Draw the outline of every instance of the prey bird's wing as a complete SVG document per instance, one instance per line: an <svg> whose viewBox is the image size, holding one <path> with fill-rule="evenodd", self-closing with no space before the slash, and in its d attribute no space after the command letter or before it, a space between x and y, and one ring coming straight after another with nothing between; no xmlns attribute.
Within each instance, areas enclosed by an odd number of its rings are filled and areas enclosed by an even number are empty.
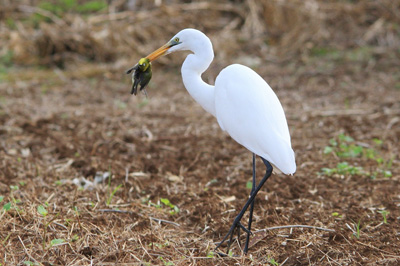
<svg viewBox="0 0 400 266"><path fill-rule="evenodd" d="M128 74L132 73L132 71L137 69L138 68L138 64L136 64L136 65L126 71L126 74Z"/></svg>

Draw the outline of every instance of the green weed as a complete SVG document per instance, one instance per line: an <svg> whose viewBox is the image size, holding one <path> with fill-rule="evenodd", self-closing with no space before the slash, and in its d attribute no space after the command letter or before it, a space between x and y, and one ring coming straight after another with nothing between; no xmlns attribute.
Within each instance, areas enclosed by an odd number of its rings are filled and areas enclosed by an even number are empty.
<svg viewBox="0 0 400 266"><path fill-rule="evenodd" d="M324 154L332 154L336 157L344 159L345 158L358 158L375 161L377 163L377 167L376 171L368 172L363 171L361 167L355 167L349 166L348 162L341 163L340 162L336 168L323 168L322 171L323 174L330 175L337 173L347 174L357 174L368 175L372 178L376 178L378 176L382 176L386 178L393 176L390 170L392 166L393 159L386 160L381 156L379 151L382 149L383 141L377 138L372 139L373 145L372 143L373 148L368 148L364 147L365 145L356 144L354 139L350 136L341 133L335 138L329 139L329 145L324 148Z"/></svg>
<svg viewBox="0 0 400 266"><path fill-rule="evenodd" d="M355 227L356 227L356 233L355 235L358 240L360 238L361 228L361 221L359 220Z"/></svg>
<svg viewBox="0 0 400 266"><path fill-rule="evenodd" d="M141 200L143 204L147 204L148 206L152 206L158 209L162 209L163 207L164 206L169 207L169 213L172 215L174 215L180 212L180 209L175 205L171 203L169 199L164 198L160 198L160 200L158 204L152 202L146 197L142 197Z"/></svg>
<svg viewBox="0 0 400 266"><path fill-rule="evenodd" d="M252 189L253 183L252 181L248 181L246 184L246 188L248 189Z"/></svg>
<svg viewBox="0 0 400 266"><path fill-rule="evenodd" d="M90 1L76 6L76 11L78 11L80 13L89 13L101 11L107 7L107 5L106 1Z"/></svg>
<svg viewBox="0 0 400 266"><path fill-rule="evenodd" d="M119 185L115 188L114 189L110 194L107 200L107 201L106 205L109 206L112 200L112 199L116 193L122 186L122 184Z"/></svg>
<svg viewBox="0 0 400 266"><path fill-rule="evenodd" d="M208 258L214 258L215 256L214 250L213 252L212 250L208 252L207 255Z"/></svg>
<svg viewBox="0 0 400 266"><path fill-rule="evenodd" d="M25 261L22 263L25 265L32 265L36 266L37 265L41 265L37 262Z"/></svg>
<svg viewBox="0 0 400 266"><path fill-rule="evenodd" d="M338 212L333 212L332 215L334 217L342 218L342 214L341 216Z"/></svg>
<svg viewBox="0 0 400 266"><path fill-rule="evenodd" d="M3 205L3 210L7 212L13 209L17 212L18 216L19 214L20 216L23 209L17 205L22 201L19 199L15 198L14 193L15 192L19 190L19 187L15 185L10 185L11 192L10 193L10 197L11 201ZM0 201L1 203L4 199L4 196L1 196L0 199L1 199Z"/></svg>
<svg viewBox="0 0 400 266"><path fill-rule="evenodd" d="M44 206L43 205L39 205L37 208L37 212L43 217L43 227L44 225L43 240L42 244L43 246L43 250L44 250L48 249L46 248L47 230L50 224L56 219L59 214L59 213L55 215L55 217L49 221L47 221L48 212ZM58 245L63 243L66 241L63 239L54 239L50 241L50 245L49 246L50 248L56 245Z"/></svg>
<svg viewBox="0 0 400 266"><path fill-rule="evenodd" d="M174 263L170 261L166 261L162 256L157 257L162 261L165 266L175 265L174 264Z"/></svg>
<svg viewBox="0 0 400 266"><path fill-rule="evenodd" d="M337 164L336 168L324 168L320 169L323 171L320 174L331 176L335 174L344 175L361 175L365 174L362 167L357 167L350 165L346 162L342 162Z"/></svg>
<svg viewBox="0 0 400 266"><path fill-rule="evenodd" d="M38 4L39 8L48 12L50 12L56 16L61 18L67 13L79 13L83 15L98 12L104 9L108 6L106 1L104 0L85 1L81 4L76 0L56 0L54 1L43 1ZM44 22L51 23L54 21L48 16L36 13L31 16L27 22L31 22L36 28L40 22Z"/></svg>
<svg viewBox="0 0 400 266"><path fill-rule="evenodd" d="M46 242L47 228L49 224L46 223L46 216L48 215L48 211L46 210L44 206L40 205L39 205L37 209L38 213L43 216L43 224L44 228L43 239L42 244L43 250L46 250L46 246L45 244Z"/></svg>
<svg viewBox="0 0 400 266"><path fill-rule="evenodd" d="M108 173L109 173L108 178L109 197L107 198L106 205L109 206L113 198L116 193L122 186L122 184L119 185L111 191L111 179L112 175L111 172L111 168Z"/></svg>
<svg viewBox="0 0 400 266"><path fill-rule="evenodd" d="M12 204L13 203L9 202L7 203L3 206L3 210L5 211L9 211L11 208Z"/></svg>
<svg viewBox="0 0 400 266"><path fill-rule="evenodd" d="M10 18L5 19L7 20L5 21L8 28L13 30L16 29L16 24L15 20L9 17Z"/></svg>
<svg viewBox="0 0 400 266"><path fill-rule="evenodd" d="M380 213L382 215L383 219L383 223L386 224L387 224L387 216L390 212L386 210L381 210L377 212Z"/></svg>
<svg viewBox="0 0 400 266"><path fill-rule="evenodd" d="M342 54L342 52L334 48L324 47L313 47L310 51L311 56L318 57L323 57L328 59L337 60L343 57Z"/></svg>
<svg viewBox="0 0 400 266"><path fill-rule="evenodd" d="M310 54L312 57L321 58L337 61L364 62L368 61L374 58L373 49L368 46L360 46L362 47L357 47L353 49L341 50L331 47L314 47L310 50Z"/></svg>
<svg viewBox="0 0 400 266"><path fill-rule="evenodd" d="M162 204L163 203L166 206L171 208L172 209L168 212L172 215L179 213L180 209L175 205L172 204L169 200L165 198L161 198L160 200Z"/></svg>
<svg viewBox="0 0 400 266"><path fill-rule="evenodd" d="M39 5L40 8L51 12L56 15L61 17L64 14L68 12L88 13L97 12L107 7L107 5L106 1L100 1L102 0L94 1L90 1L80 4L79 4L77 0L58 0L53 2L47 1L42 1Z"/></svg>
<svg viewBox="0 0 400 266"><path fill-rule="evenodd" d="M274 260L276 259L272 258L269 258L268 256L268 263L272 265L276 265L276 266L280 264Z"/></svg>
<svg viewBox="0 0 400 266"><path fill-rule="evenodd" d="M326 154L333 153L340 158L350 158L359 157L363 154L364 150L365 149L361 146L354 144L354 139L351 137L343 134L339 134L338 139L331 139L329 140L330 146L326 146L324 150L325 155Z"/></svg>
<svg viewBox="0 0 400 266"><path fill-rule="evenodd" d="M51 247L65 243L65 240L63 239L54 239L50 241L50 247Z"/></svg>
<svg viewBox="0 0 400 266"><path fill-rule="evenodd" d="M346 226L352 231L354 236L358 239L360 238L361 230L361 221L360 219L357 223L353 221L353 225L352 227L346 223Z"/></svg>

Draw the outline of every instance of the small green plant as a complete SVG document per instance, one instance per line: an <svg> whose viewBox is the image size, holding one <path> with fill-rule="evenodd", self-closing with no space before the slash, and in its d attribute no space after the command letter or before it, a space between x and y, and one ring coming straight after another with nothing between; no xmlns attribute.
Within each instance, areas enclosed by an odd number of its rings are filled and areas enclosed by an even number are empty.
<svg viewBox="0 0 400 266"><path fill-rule="evenodd" d="M361 221L360 219L357 223L353 221L353 228L347 224L346 225L353 233L354 236L358 239L360 238L361 230Z"/></svg>
<svg viewBox="0 0 400 266"><path fill-rule="evenodd" d="M175 265L174 264L174 263L170 261L166 261L162 256L159 256L159 258L163 263L165 266Z"/></svg>
<svg viewBox="0 0 400 266"><path fill-rule="evenodd" d="M161 203L162 203L166 206L171 208L172 209L168 212L172 215L179 213L180 209L175 205L171 203L168 199L164 198L162 198L160 199Z"/></svg>
<svg viewBox="0 0 400 266"><path fill-rule="evenodd" d="M342 214L341 216L338 212L333 212L332 215L334 217L342 218Z"/></svg>
<svg viewBox="0 0 400 266"><path fill-rule="evenodd" d="M361 175L365 174L362 167L358 167L349 165L348 162L342 162L337 164L336 168L324 168L320 169L323 171L319 174L330 176L337 174L342 175Z"/></svg>
<svg viewBox="0 0 400 266"><path fill-rule="evenodd" d="M214 258L215 256L214 250L213 252L212 250L208 252L207 255L208 258Z"/></svg>
<svg viewBox="0 0 400 266"><path fill-rule="evenodd" d="M35 266L40 264L37 262L27 261L22 262L25 264L23 265L32 265ZM0 265L1 266L1 263Z"/></svg>
<svg viewBox="0 0 400 266"><path fill-rule="evenodd" d="M310 54L312 57L330 59L328 60L341 61L360 62L364 62L369 60L373 57L372 48L368 46L361 46L353 49L341 50L331 47L314 47L310 50Z"/></svg>
<svg viewBox="0 0 400 266"><path fill-rule="evenodd" d="M109 206L113 198L116 193L122 186L122 184L119 185L115 188L114 189L110 194L107 200L106 205Z"/></svg>
<svg viewBox="0 0 400 266"><path fill-rule="evenodd" d="M232 250L229 250L228 254L229 255L227 256L232 258L234 255Z"/></svg>
<svg viewBox="0 0 400 266"><path fill-rule="evenodd" d="M79 236L76 234L75 233L72 237L71 241L74 242L78 241L79 240Z"/></svg>
<svg viewBox="0 0 400 266"><path fill-rule="evenodd" d="M108 174L108 183L109 193L109 197L107 198L106 205L109 206L113 198L116 193L122 186L122 184L118 185L117 187L112 190L111 189L111 178L112 176L111 169L110 167Z"/></svg>
<svg viewBox="0 0 400 266"><path fill-rule="evenodd" d="M97 12L102 10L107 7L107 5L105 1L90 1L76 6L76 11L78 11L80 13L88 13Z"/></svg>
<svg viewBox="0 0 400 266"><path fill-rule="evenodd" d="M217 179L213 179L211 180L205 185L204 190L204 191L208 191L209 190L209 186L214 185L212 184L218 183L218 180Z"/></svg>
<svg viewBox="0 0 400 266"><path fill-rule="evenodd" d="M356 174L368 175L374 179L378 176L382 176L386 178L392 177L392 173L390 170L392 166L393 159L386 160L381 156L379 155L379 151L383 145L383 141L377 138L372 139L373 145L372 143L373 148L365 148L369 145L364 145L356 144L354 139L351 137L342 133L335 138L329 139L329 145L324 148L324 154L332 154L336 157L341 158L359 158L376 161L377 165L377 170L370 172L371 173L362 171L362 168L353 168L349 166L347 162L338 164L337 168L332 169L326 168L322 169L322 173L327 175L331 175L337 173L341 171Z"/></svg>
<svg viewBox="0 0 400 266"><path fill-rule="evenodd" d="M11 201L2 206L4 211L9 211L12 209L16 211L18 215L21 215L21 213L23 210L17 205L22 201L19 199L15 198L14 193L19 190L19 187L15 185L10 185L10 190L11 188L10 195ZM3 201L4 197L3 196L0 202Z"/></svg>
<svg viewBox="0 0 400 266"><path fill-rule="evenodd" d="M50 241L50 247L51 247L65 243L65 240L63 239L54 239Z"/></svg>
<svg viewBox="0 0 400 266"><path fill-rule="evenodd" d="M38 213L43 216L43 223L44 229L42 245L44 251L46 248L45 242L46 243L47 228L49 224L46 223L46 216L48 215L48 211L46 210L44 206L40 205L39 205L37 209Z"/></svg>
<svg viewBox="0 0 400 266"><path fill-rule="evenodd" d="M9 202L7 203L3 206L3 210L5 211L9 211L11 208L12 204L13 203Z"/></svg>
<svg viewBox="0 0 400 266"><path fill-rule="evenodd" d="M7 203L3 205L3 209L5 212L10 210L11 208L12 203L10 202ZM0 201L1 203L4 199L4 196L0 196Z"/></svg>
<svg viewBox="0 0 400 266"><path fill-rule="evenodd" d="M318 57L320 58L321 57L333 60L337 60L341 58L342 56L342 52L334 48L328 47L313 47L310 51L311 56Z"/></svg>
<svg viewBox="0 0 400 266"><path fill-rule="evenodd" d="M77 207L76 206L72 206L74 207L72 208L75 213L78 223L80 228L82 228L82 226L80 222L80 213ZM66 222L69 222L67 219Z"/></svg>
<svg viewBox="0 0 400 266"><path fill-rule="evenodd" d="M38 213L44 217L45 218L48 214L48 212L43 205L39 205L37 209Z"/></svg>
<svg viewBox="0 0 400 266"><path fill-rule="evenodd" d="M81 4L76 0L56 0L55 3L47 1L43 1L39 3L39 7L43 9L51 12L56 15L61 17L64 13L69 12L89 13L93 12L97 12L107 7L107 3L104 1L99 0L95 1L88 1L85 3Z"/></svg>
<svg viewBox="0 0 400 266"><path fill-rule="evenodd" d="M269 264L278 266L279 264L280 263L276 262L274 258L272 258L268 257L268 262Z"/></svg>
<svg viewBox="0 0 400 266"><path fill-rule="evenodd" d="M361 221L359 220L356 226L356 238L359 239L360 238L361 228Z"/></svg>
<svg viewBox="0 0 400 266"><path fill-rule="evenodd" d="M143 204L147 204L148 206L152 206L158 209L162 209L163 207L163 205L170 208L169 213L172 215L174 215L180 212L180 209L175 205L171 203L169 199L164 198L160 198L160 200L158 204L151 202L149 198L145 197L142 197L141 200Z"/></svg>
<svg viewBox="0 0 400 266"><path fill-rule="evenodd" d="M324 154L334 153L334 154L340 158L349 158L360 157L364 151L364 147L354 144L354 140L352 137L345 135L341 133L340 135L339 133L338 139L334 139L334 138L329 140L330 146L326 146L324 150Z"/></svg>
<svg viewBox="0 0 400 266"><path fill-rule="evenodd" d="M382 215L383 219L383 223L386 224L387 224L387 216L390 212L386 210L381 210L377 212L380 213Z"/></svg>
<svg viewBox="0 0 400 266"><path fill-rule="evenodd" d="M56 219L59 214L59 213L55 215L55 217L49 221L47 221L48 212L46 208L42 205L40 205L37 207L37 211L43 218L43 225L44 229L43 234L43 243L42 241L43 250L47 250L46 249L47 229L52 222ZM50 247L55 246L53 245L59 244L60 240L59 239L55 239L50 241ZM63 241L65 241L64 239Z"/></svg>
<svg viewBox="0 0 400 266"><path fill-rule="evenodd" d="M160 249L164 249L163 248L168 246L171 244L167 241L166 240L163 244L154 242L149 244L149 246L154 246Z"/></svg>
<svg viewBox="0 0 400 266"><path fill-rule="evenodd" d="M247 183L246 181L246 188L248 189L252 189L253 183L252 181L248 181Z"/></svg>

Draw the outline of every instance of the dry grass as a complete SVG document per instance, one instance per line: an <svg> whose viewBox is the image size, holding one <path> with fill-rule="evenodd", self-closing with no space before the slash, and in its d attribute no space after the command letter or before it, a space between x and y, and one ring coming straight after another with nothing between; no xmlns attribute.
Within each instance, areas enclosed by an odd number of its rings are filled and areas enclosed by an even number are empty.
<svg viewBox="0 0 400 266"><path fill-rule="evenodd" d="M10 2L10 13L4 12L1 24L15 17L22 19L31 19L33 23L8 22L13 25L12 31L7 27L3 27L0 38L7 45L2 49L13 51L14 61L21 64L29 64L34 63L63 65L65 61L77 60L114 61L127 55L136 58L148 52L151 48L164 41L180 29L186 27L195 27L206 32L211 36L218 36L220 41L216 41L216 51L223 51L229 59L232 52L244 48L241 46L226 47L226 42L231 43L232 38L245 41L256 56L262 56L267 51L283 60L292 58L300 53L306 53L316 47L332 46L336 48L344 48L360 46L378 46L382 49L396 49L400 44L400 39L396 25L400 22L398 11L399 1L360 1L356 3L341 1L327 3L320 1L261 1L253 0L238 4L222 1L216 2L196 2L185 4L175 1L171 4L158 6L151 5L144 1L137 1L136 7L132 10L127 9L126 3L118 1L105 10L86 17L66 12L62 19L41 8ZM193 20L193 16L208 17L197 24ZM36 21L31 17L36 14L42 15L43 20Z"/></svg>
<svg viewBox="0 0 400 266"><path fill-rule="evenodd" d="M6 1L0 12L0 96L0 196L5 196L0 206L11 203L10 210L0 210L0 263L4 265L23 265L29 262L40 265L275 265L393 265L398 265L400 258L399 194L400 170L399 165L400 63L400 1L252 1L175 1L158 6L152 1L136 1L136 7L129 6L128 1L112 1L105 10L83 14L71 10L59 17L43 8L38 1ZM130 81L122 72L184 27L194 27L204 31L212 39L216 53L215 62L203 77L212 83L217 72L229 63L238 62L249 65L266 78L283 103L288 118L299 170L294 177L273 176L259 194L255 210L254 230L287 225L307 225L313 228L282 228L256 233L247 257L236 244L232 252L238 256L222 258L212 253L216 241L220 240L249 192L245 186L251 175L249 153L220 131L214 119L193 102L182 87L179 72L182 55L163 58L154 67L154 76L149 89L150 99L129 96ZM345 159L322 153L330 140L341 134L350 135L364 148L373 148L386 163L392 160L391 177L349 174L320 175L322 168L333 168L344 160L371 173L383 167L376 161L363 157ZM95 176L110 173L110 178L88 189L78 187L82 180L94 181ZM37 211L41 205L49 212L45 217ZM180 212L167 205L161 199L168 199ZM383 140L381 147L374 144L373 138ZM330 228L336 232L321 231L315 227Z"/></svg>

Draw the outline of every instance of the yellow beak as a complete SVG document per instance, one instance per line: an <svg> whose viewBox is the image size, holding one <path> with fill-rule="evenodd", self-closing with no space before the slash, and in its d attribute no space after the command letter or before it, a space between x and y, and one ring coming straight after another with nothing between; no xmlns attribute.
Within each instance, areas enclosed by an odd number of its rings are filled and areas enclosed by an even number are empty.
<svg viewBox="0 0 400 266"><path fill-rule="evenodd" d="M147 58L151 61L150 62L155 60L165 54L167 51L171 46L170 42L168 42L168 43L162 46L158 49L151 53L147 56L145 57Z"/></svg>

